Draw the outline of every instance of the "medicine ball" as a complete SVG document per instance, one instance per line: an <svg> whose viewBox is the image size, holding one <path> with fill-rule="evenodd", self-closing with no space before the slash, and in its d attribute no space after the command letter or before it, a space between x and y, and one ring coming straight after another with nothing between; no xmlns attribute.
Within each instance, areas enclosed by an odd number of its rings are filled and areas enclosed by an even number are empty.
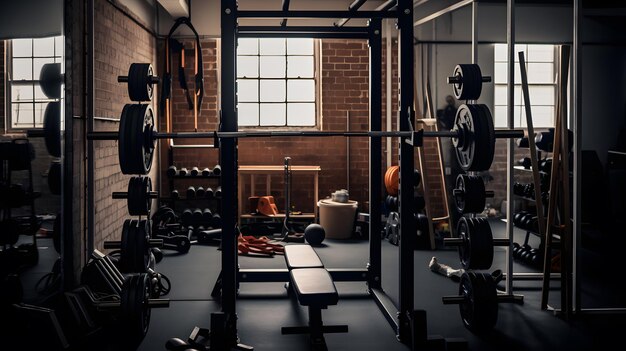
<svg viewBox="0 0 626 351"><path fill-rule="evenodd" d="M321 225L317 224L310 224L305 228L304 235L306 240L311 246L316 246L321 244L325 238L325 230Z"/></svg>

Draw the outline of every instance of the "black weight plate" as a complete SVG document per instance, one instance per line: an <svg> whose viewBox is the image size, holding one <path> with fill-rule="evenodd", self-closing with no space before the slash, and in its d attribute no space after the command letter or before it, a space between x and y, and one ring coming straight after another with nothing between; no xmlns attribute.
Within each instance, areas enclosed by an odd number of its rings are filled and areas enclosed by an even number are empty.
<svg viewBox="0 0 626 351"><path fill-rule="evenodd" d="M49 63L43 65L40 72L39 81L40 86L43 93L50 99L61 99L61 86L63 79L61 73L61 63Z"/></svg>
<svg viewBox="0 0 626 351"><path fill-rule="evenodd" d="M178 240L176 245L177 247L177 251L180 253L184 253L182 254L189 252L191 245L189 238L185 236L180 235L179 237L178 235Z"/></svg>
<svg viewBox="0 0 626 351"><path fill-rule="evenodd" d="M459 257L462 267L466 269L471 266L472 255L471 254L471 246L469 230L471 229L469 223L468 219L465 217L461 217L458 222L456 232L459 238L463 239L463 244L458 246Z"/></svg>
<svg viewBox="0 0 626 351"><path fill-rule="evenodd" d="M0 221L0 245L14 245L18 241L19 237L19 223L13 219L9 218Z"/></svg>
<svg viewBox="0 0 626 351"><path fill-rule="evenodd" d="M134 239L136 234L137 221L127 219L124 223L122 234L122 238L120 251L120 270L124 273L132 273L136 272L135 268L137 265L136 244Z"/></svg>
<svg viewBox="0 0 626 351"><path fill-rule="evenodd" d="M50 102L47 106L44 115L43 127L44 129L44 139L47 151L52 157L61 157L61 133L60 129L61 111L59 102Z"/></svg>
<svg viewBox="0 0 626 351"><path fill-rule="evenodd" d="M129 141L130 143L129 135L132 131L131 129L132 127L131 122L130 111L133 105L128 104L123 107L120 119L118 134L118 157L120 169L123 174L131 174L131 168L129 164L128 154L129 150Z"/></svg>
<svg viewBox="0 0 626 351"><path fill-rule="evenodd" d="M142 184L142 193L141 195L143 199L143 215L148 215L151 209L152 201L152 200L149 196L149 194L152 190L152 185L151 178L149 177L143 177Z"/></svg>
<svg viewBox="0 0 626 351"><path fill-rule="evenodd" d="M150 296L150 283L148 274L134 274L128 276L122 285L120 314L121 330L126 338L123 339L134 344L140 342L144 337L147 332L149 326L151 310L147 305L147 301Z"/></svg>
<svg viewBox="0 0 626 351"><path fill-rule="evenodd" d="M132 63L130 66L128 76L128 92L130 100L135 101L151 101L153 94L152 83L150 82L150 78L153 74L153 69L150 63Z"/></svg>
<svg viewBox="0 0 626 351"><path fill-rule="evenodd" d="M476 218L475 220L477 224L477 231L473 232L481 237L482 246L480 255L482 263L481 269L490 269L493 263L494 252L493 239L493 234L489 222L484 218Z"/></svg>
<svg viewBox="0 0 626 351"><path fill-rule="evenodd" d="M476 171L486 171L491 167L495 154L495 133L492 115L487 105L481 104L476 105L477 114L480 124L479 135L480 133L479 143L480 147L476 151L479 158Z"/></svg>
<svg viewBox="0 0 626 351"><path fill-rule="evenodd" d="M135 253L137 258L136 263L136 272L146 272L149 266L150 262L150 253L151 253L149 245L150 233L150 222L146 220L140 220L137 224L135 242L136 240L136 249Z"/></svg>
<svg viewBox="0 0 626 351"><path fill-rule="evenodd" d="M131 216L140 215L141 213L141 201L139 198L140 188L141 186L140 181L140 177L131 177L129 180L127 190L127 207L128 211Z"/></svg>
<svg viewBox="0 0 626 351"><path fill-rule="evenodd" d="M152 138L152 134L154 130L154 116L152 108L150 105L138 105L138 114L141 119L137 128L137 130L141 129L141 133L135 135L138 136L137 140L136 151L138 152L137 156L141 161L141 163L138 174L148 174L151 168L155 146L154 141Z"/></svg>
<svg viewBox="0 0 626 351"><path fill-rule="evenodd" d="M459 107L456 114L453 129L460 133L457 138L452 138L452 140L459 165L464 171L474 170L475 147L474 132L476 118L473 118L472 113L468 105L463 104Z"/></svg>
<svg viewBox="0 0 626 351"><path fill-rule="evenodd" d="M465 297L465 302L459 305L461 316L464 324L466 328L475 333L482 333L492 329L497 320L498 305L497 304L497 292L495 283L489 273L466 272L462 275L459 287L459 294Z"/></svg>
<svg viewBox="0 0 626 351"><path fill-rule="evenodd" d="M61 195L61 186L62 180L61 182L62 175L61 162L55 160L51 162L48 172L48 185L50 192L54 195Z"/></svg>

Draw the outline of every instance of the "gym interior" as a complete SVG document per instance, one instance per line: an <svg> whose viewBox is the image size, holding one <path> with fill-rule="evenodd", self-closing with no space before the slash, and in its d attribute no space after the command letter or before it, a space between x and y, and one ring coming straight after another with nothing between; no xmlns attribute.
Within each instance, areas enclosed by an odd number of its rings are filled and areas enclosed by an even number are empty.
<svg viewBox="0 0 626 351"><path fill-rule="evenodd" d="M626 298L621 273L626 204L626 40L623 29L626 6L618 0L292 0L23 0L3 3L0 18L3 80L0 86L0 203L0 350L590 350L617 344L626 321Z"/></svg>

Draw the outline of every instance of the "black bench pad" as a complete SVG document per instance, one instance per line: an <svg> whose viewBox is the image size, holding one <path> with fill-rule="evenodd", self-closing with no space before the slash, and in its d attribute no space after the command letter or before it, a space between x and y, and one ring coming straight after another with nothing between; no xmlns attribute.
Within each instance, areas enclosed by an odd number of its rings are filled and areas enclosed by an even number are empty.
<svg viewBox="0 0 626 351"><path fill-rule="evenodd" d="M323 268L324 266L319 257L315 251L311 246L307 245L286 245L285 248L285 254L284 254L286 263L289 270L303 268Z"/></svg>
<svg viewBox="0 0 626 351"><path fill-rule="evenodd" d="M331 305L336 305L338 301L338 293L331 277L327 270L323 268L303 268L290 271L291 284L297 296L299 303L304 306L316 306L325 307Z"/></svg>

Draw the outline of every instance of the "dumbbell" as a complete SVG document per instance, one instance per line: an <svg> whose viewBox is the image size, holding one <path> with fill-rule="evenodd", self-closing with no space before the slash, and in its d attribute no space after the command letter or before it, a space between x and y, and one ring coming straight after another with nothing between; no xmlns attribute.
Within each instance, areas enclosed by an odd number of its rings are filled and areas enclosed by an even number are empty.
<svg viewBox="0 0 626 351"><path fill-rule="evenodd" d="M130 100L135 101L151 101L152 99L153 91L152 86L157 84L161 81L158 76L154 75L152 65L148 63L132 63L129 68L128 75L126 76L118 76L118 82L128 83L128 92Z"/></svg>
<svg viewBox="0 0 626 351"><path fill-rule="evenodd" d="M184 210L181 216L181 221L183 225L185 225L189 224L192 220L193 215L193 211L190 209L188 208Z"/></svg>
<svg viewBox="0 0 626 351"><path fill-rule="evenodd" d="M178 199L180 198L180 194L179 194L178 190L174 189L176 190L172 190L171 193L170 197L173 199Z"/></svg>
<svg viewBox="0 0 626 351"><path fill-rule="evenodd" d="M528 137L524 137L522 138L516 139L516 145L520 148L529 148L529 142Z"/></svg>
<svg viewBox="0 0 626 351"><path fill-rule="evenodd" d="M192 219L193 223L198 224L202 222L203 216L203 210L199 209L201 208L197 208L193 211L192 215Z"/></svg>
<svg viewBox="0 0 626 351"><path fill-rule="evenodd" d="M167 170L167 175L168 177L172 177L176 176L178 172L176 166L172 166L174 165L170 166L169 166Z"/></svg>
<svg viewBox="0 0 626 351"><path fill-rule="evenodd" d="M221 198L222 196L222 190L221 186L218 186L215 191L214 194L215 198Z"/></svg>
<svg viewBox="0 0 626 351"><path fill-rule="evenodd" d="M127 203L128 211L131 216L135 216L148 215L151 208L152 200L158 198L158 192L152 191L151 177L136 176L138 177L131 177L128 184L127 192L112 192L112 199L127 199Z"/></svg>
<svg viewBox="0 0 626 351"><path fill-rule="evenodd" d="M211 172L211 171L208 167L204 167L206 168L203 168L202 172L202 176L206 177L210 176Z"/></svg>
<svg viewBox="0 0 626 351"><path fill-rule="evenodd" d="M522 217L523 216L528 213L525 211L520 211L515 214L513 218L513 224L517 226L519 226L520 221Z"/></svg>
<svg viewBox="0 0 626 351"><path fill-rule="evenodd" d="M205 190L205 198L213 198L214 196L214 192L212 188L211 187L207 187Z"/></svg>
<svg viewBox="0 0 626 351"><path fill-rule="evenodd" d="M196 197L196 190L193 186L189 186L186 192L186 198L189 199L195 199Z"/></svg>
<svg viewBox="0 0 626 351"><path fill-rule="evenodd" d="M518 243L514 242L513 244L512 255L514 258L518 258L519 256L519 252L521 248L521 247Z"/></svg>
<svg viewBox="0 0 626 351"><path fill-rule="evenodd" d="M196 197L199 198L204 198L205 196L205 190L204 188L200 186L201 187L196 188Z"/></svg>
<svg viewBox="0 0 626 351"><path fill-rule="evenodd" d="M191 172L190 170L190 175L193 177L198 176L199 172L199 171L198 167L194 167L196 166L192 167Z"/></svg>
<svg viewBox="0 0 626 351"><path fill-rule="evenodd" d="M220 228L222 224L221 217L219 213L214 213L212 218L211 225L214 228Z"/></svg>
<svg viewBox="0 0 626 351"><path fill-rule="evenodd" d="M202 217L202 222L210 225L212 222L213 214L210 208L206 208L203 210Z"/></svg>
<svg viewBox="0 0 626 351"><path fill-rule="evenodd" d="M522 166L522 167L526 169L530 169L531 165L531 160L529 157L525 157L518 161L518 164Z"/></svg>
<svg viewBox="0 0 626 351"><path fill-rule="evenodd" d="M165 236L159 235L158 237L163 240L163 248L177 251L180 253L186 253L190 250L191 244L189 237L193 231L193 227L190 227L189 232L190 232L187 236L183 235L173 235Z"/></svg>
<svg viewBox="0 0 626 351"><path fill-rule="evenodd" d="M220 165L216 165L214 166L212 171L213 175L218 176L222 175L221 174L221 167Z"/></svg>
<svg viewBox="0 0 626 351"><path fill-rule="evenodd" d="M187 168L183 168L185 167L182 168L178 171L178 175L182 176L186 176L188 175L188 171Z"/></svg>
<svg viewBox="0 0 626 351"><path fill-rule="evenodd" d="M516 182L515 182L513 186L513 193L516 195L523 196L523 184Z"/></svg>

